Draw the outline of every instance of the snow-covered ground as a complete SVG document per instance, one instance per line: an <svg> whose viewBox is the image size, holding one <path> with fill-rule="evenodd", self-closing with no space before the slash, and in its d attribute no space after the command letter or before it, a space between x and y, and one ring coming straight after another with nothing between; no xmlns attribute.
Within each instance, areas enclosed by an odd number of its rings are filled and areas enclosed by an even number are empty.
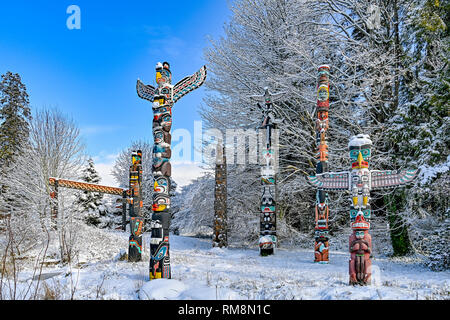
<svg viewBox="0 0 450 320"><path fill-rule="evenodd" d="M43 268L41 277L39 299L46 293L48 298L65 299L123 299L127 300L142 299L210 300L247 299L253 300L330 299L450 299L450 272L433 272L429 271L413 260L395 260L375 257L373 261L374 271L374 284L366 287L353 287L348 285L348 253L332 251L329 265L318 265L313 263L313 250L279 248L274 256L260 258L257 249L230 248L226 249L212 248L210 240L178 236L171 236L172 280L161 279L150 282L148 273L149 247L144 247L143 262L131 263L120 259L121 254L127 249L128 234L118 231L97 230L88 236L78 239L85 244L79 248L78 263L71 266L56 265ZM16 295L17 298L29 297L36 291L34 286L37 282L30 267L20 271ZM3 298L7 297L9 290L6 285L3 290ZM149 244L148 237L144 235L144 243Z"/></svg>

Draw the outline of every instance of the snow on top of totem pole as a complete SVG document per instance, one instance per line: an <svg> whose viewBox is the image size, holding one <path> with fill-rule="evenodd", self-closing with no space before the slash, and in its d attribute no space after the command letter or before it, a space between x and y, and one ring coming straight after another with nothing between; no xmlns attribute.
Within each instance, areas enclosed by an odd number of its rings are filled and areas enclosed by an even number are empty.
<svg viewBox="0 0 450 320"><path fill-rule="evenodd" d="M155 68L158 69L163 68L163 64L160 62L157 63Z"/></svg>
<svg viewBox="0 0 450 320"><path fill-rule="evenodd" d="M372 142L369 135L365 134L359 134L357 135L352 137L349 142L348 147L359 147L363 145L372 145Z"/></svg>

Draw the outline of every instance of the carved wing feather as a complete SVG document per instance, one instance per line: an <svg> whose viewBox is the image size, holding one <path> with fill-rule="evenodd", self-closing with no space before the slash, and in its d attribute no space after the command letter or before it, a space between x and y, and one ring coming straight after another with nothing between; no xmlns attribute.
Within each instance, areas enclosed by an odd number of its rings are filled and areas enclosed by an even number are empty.
<svg viewBox="0 0 450 320"><path fill-rule="evenodd" d="M375 170L371 172L371 187L373 190L377 189L397 187L398 186L404 185L414 180L415 177L417 176L418 170L404 170L399 172L391 170L387 170L381 171Z"/></svg>
<svg viewBox="0 0 450 320"><path fill-rule="evenodd" d="M186 77L180 81L174 86L173 91L173 101L174 103L187 94L192 91L198 88L205 82L207 73L206 66L203 66L200 70L191 76Z"/></svg>
<svg viewBox="0 0 450 320"><path fill-rule="evenodd" d="M285 96L285 92L278 92L280 93L270 94L271 101L274 102L279 100ZM250 95L252 96L248 96L252 99L259 102L266 102L266 95Z"/></svg>
<svg viewBox="0 0 450 320"><path fill-rule="evenodd" d="M153 102L155 91L156 89L152 86L143 84L138 78L136 87L138 96L143 99Z"/></svg>
<svg viewBox="0 0 450 320"><path fill-rule="evenodd" d="M327 173L318 174L315 176L309 176L307 181L318 189L323 190L330 190L328 191L337 190L348 190L350 187L350 183L349 172L331 173L333 172Z"/></svg>

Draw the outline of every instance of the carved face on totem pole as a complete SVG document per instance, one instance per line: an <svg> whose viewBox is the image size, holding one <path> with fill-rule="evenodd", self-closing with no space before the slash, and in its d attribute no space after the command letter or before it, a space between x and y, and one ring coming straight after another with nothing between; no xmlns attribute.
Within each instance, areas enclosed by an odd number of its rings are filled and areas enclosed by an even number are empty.
<svg viewBox="0 0 450 320"><path fill-rule="evenodd" d="M142 160L142 151L140 150L136 151L138 152L133 152L132 155L132 164L135 165L140 165Z"/></svg>
<svg viewBox="0 0 450 320"><path fill-rule="evenodd" d="M351 226L355 233L356 237L362 239L364 235L370 228L371 209L368 203L370 188L370 178L369 163L371 155L372 142L368 135L360 134L351 139L349 143L349 156L352 163L352 185L353 193L352 204L350 211Z"/></svg>
<svg viewBox="0 0 450 320"><path fill-rule="evenodd" d="M156 81L159 87L163 87L167 84L171 85L172 77L170 69L170 66L168 62L161 63L159 62L156 66Z"/></svg>
<svg viewBox="0 0 450 320"><path fill-rule="evenodd" d="M315 239L318 241L328 241L329 237L329 231L327 230L315 230Z"/></svg>
<svg viewBox="0 0 450 320"><path fill-rule="evenodd" d="M329 80L330 70L329 66L325 65L324 65L320 67L319 68L319 83L317 93L317 98L318 102L317 104L319 108L326 108L326 111L328 111L329 105ZM328 118L328 114L327 112L327 116Z"/></svg>
<svg viewBox="0 0 450 320"><path fill-rule="evenodd" d="M154 186L154 193L169 195L169 179L166 177L155 177Z"/></svg>
<svg viewBox="0 0 450 320"><path fill-rule="evenodd" d="M349 156L352 162L352 169L361 169L368 168L371 155L372 142L370 139L369 135L361 134L355 136L350 140L349 145Z"/></svg>

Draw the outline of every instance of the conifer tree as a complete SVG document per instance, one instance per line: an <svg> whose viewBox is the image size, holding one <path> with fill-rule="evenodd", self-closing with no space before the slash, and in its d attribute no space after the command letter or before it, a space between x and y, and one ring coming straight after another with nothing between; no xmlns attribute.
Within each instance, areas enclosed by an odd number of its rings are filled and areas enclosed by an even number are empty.
<svg viewBox="0 0 450 320"><path fill-rule="evenodd" d="M100 217L106 214L101 208L102 204L103 194L96 192L83 191L78 199L77 204L81 207L83 212L86 213L85 220L88 224L98 226L101 222ZM101 178L95 168L93 159L89 157L86 167L82 171L82 181L93 184L100 184Z"/></svg>
<svg viewBox="0 0 450 320"><path fill-rule="evenodd" d="M28 139L29 129L29 125L28 121L31 120L31 113L29 105L29 97L27 93L26 87L22 82L19 74L14 74L8 71L7 73L1 76L0 89L0 160L1 168L5 168L12 163L14 156L20 149L24 142Z"/></svg>
<svg viewBox="0 0 450 320"><path fill-rule="evenodd" d="M448 209L449 154L450 136L449 105L450 92L449 87L450 79L448 53L450 49L448 21L450 12L450 1L434 0L411 0L412 6L407 18L410 23L406 26L405 49L405 60L410 70L405 76L403 88L403 103L398 110L397 115L390 120L391 125L388 132L391 148L396 156L392 158L397 167L415 166L421 170L420 177L412 188L400 191L391 199L391 203L399 203L399 199L404 199L402 209L414 223L410 223L415 240L415 248L430 257L430 266L437 270L448 265L450 255L446 252L435 257L433 251L439 251L442 233L449 228ZM418 224L416 217L421 217Z"/></svg>

